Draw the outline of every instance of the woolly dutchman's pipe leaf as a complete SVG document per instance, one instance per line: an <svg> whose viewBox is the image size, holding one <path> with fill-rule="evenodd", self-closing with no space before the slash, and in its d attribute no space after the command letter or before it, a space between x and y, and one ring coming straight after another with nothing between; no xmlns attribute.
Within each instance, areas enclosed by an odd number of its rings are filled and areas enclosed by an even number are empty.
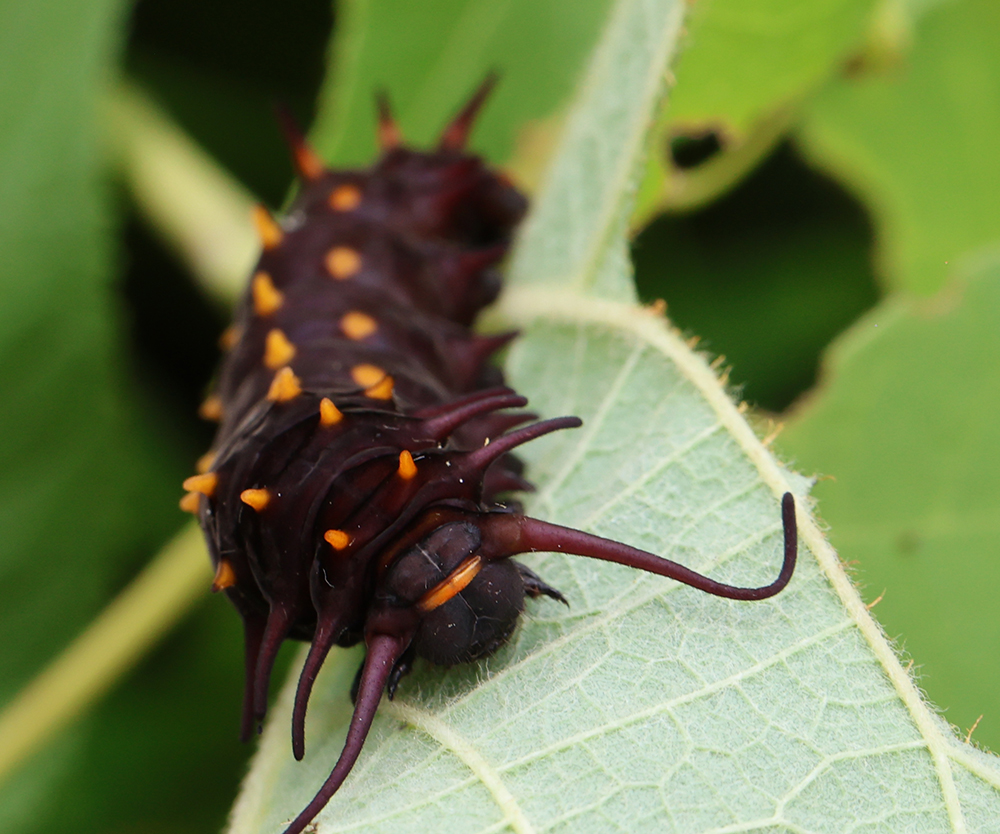
<svg viewBox="0 0 1000 834"><path fill-rule="evenodd" d="M448 831L608 831L835 830L872 825L899 831L918 820L922 830L966 831L1000 815L1000 770L995 759L960 743L925 704L805 509L805 481L783 469L755 437L711 369L657 313L634 305L624 234L635 172L680 25L681 4L672 0L620 0L612 11L509 269L508 288L493 319L525 330L507 357L509 380L543 415L580 414L585 426L526 446L530 475L540 488L528 503L533 514L626 541L738 585L764 584L781 562L780 495L789 488L799 496L800 566L788 589L772 600L755 603L720 601L658 577L560 555L537 555L528 564L567 595L569 611L549 601L530 602L526 621L507 648L482 664L451 669L422 667L385 701L355 771L315 822L320 833L355 832ZM293 762L288 734L291 687L274 710L230 824L233 834L278 831L312 796L340 752L350 708L347 692L359 655L351 651L331 660L316 686L307 728L310 746L304 763Z"/></svg>

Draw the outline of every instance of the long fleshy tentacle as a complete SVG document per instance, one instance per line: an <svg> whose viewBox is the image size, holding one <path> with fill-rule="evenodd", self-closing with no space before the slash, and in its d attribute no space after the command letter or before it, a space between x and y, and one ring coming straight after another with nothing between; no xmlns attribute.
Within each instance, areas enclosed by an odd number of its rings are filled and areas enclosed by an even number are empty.
<svg viewBox="0 0 1000 834"><path fill-rule="evenodd" d="M340 624L335 617L320 616L310 648L300 674L295 697L292 718L292 747L294 757L299 761L305 756L305 721L309 699L317 676L332 646L337 638Z"/></svg>
<svg viewBox="0 0 1000 834"><path fill-rule="evenodd" d="M255 723L254 694L258 659L266 622L263 617L255 617L247 615L244 619L245 671L245 678L240 737L241 741L245 743L251 739Z"/></svg>
<svg viewBox="0 0 1000 834"><path fill-rule="evenodd" d="M797 558L797 530L794 499L791 493L785 493L782 500L782 516L784 532L784 552L783 563L778 577L770 584L754 588L745 588L718 582L673 561L627 545L577 530L522 516L494 516L487 534L493 547L497 548L490 558L502 558L519 553L540 551L559 552L588 557L620 564L670 578L715 596L745 601L766 599L779 593L788 583L793 573Z"/></svg>
<svg viewBox="0 0 1000 834"><path fill-rule="evenodd" d="M329 776L313 799L285 830L284 834L300 834L326 804L342 784L354 765L360 753L370 728L383 691L395 665L409 644L409 639L384 635L369 637L357 700L344 747L338 760Z"/></svg>
<svg viewBox="0 0 1000 834"><path fill-rule="evenodd" d="M253 709L256 718L261 721L266 714L271 674L277 655L283 641L287 635L294 619L285 607L279 605L271 608L264 631L258 655L254 678Z"/></svg>
<svg viewBox="0 0 1000 834"><path fill-rule="evenodd" d="M378 115L377 138L380 149L384 152L393 150L402 144L402 136L398 125L393 115L388 95L385 91L379 91L376 95L376 107Z"/></svg>
<svg viewBox="0 0 1000 834"><path fill-rule="evenodd" d="M495 439L489 444L469 453L463 464L473 470L485 470L489 465L508 452L517 447L552 432L568 428L576 428L583 424L578 417L567 416L545 420L501 436Z"/></svg>
<svg viewBox="0 0 1000 834"><path fill-rule="evenodd" d="M519 408L527 405L527 399L512 393L503 392L493 396L463 403L457 406L451 411L425 420L422 429L430 437L440 440L445 439L460 426L481 415L508 408Z"/></svg>
<svg viewBox="0 0 1000 834"><path fill-rule="evenodd" d="M410 413L410 416L425 420L450 413L455 409L461 407L500 395L509 395L518 396L514 390L506 386L496 386L485 389L481 389L443 404L416 410Z"/></svg>
<svg viewBox="0 0 1000 834"><path fill-rule="evenodd" d="M480 110L499 79L498 73L490 72L473 95L453 120L445 129L441 136L438 146L440 150L460 151L464 148L476 118Z"/></svg>

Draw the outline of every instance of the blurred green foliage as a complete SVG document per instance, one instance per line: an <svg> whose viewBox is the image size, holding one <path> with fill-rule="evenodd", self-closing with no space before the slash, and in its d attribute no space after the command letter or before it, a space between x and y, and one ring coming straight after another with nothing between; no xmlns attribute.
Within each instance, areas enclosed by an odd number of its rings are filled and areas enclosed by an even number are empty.
<svg viewBox="0 0 1000 834"><path fill-rule="evenodd" d="M117 65L127 10L123 2L3 4L0 20L0 190L5 208L0 228L2 304L0 308L0 384L4 393L0 437L0 588L0 699L6 701L85 625L178 525L171 482L185 472L185 443L158 412L154 381L138 378L124 334L122 303L115 290L119 259L114 242L116 213L101 151L99 115L104 84ZM56 809L53 799L103 730L93 719L70 735L74 737L43 756L0 801L0 823L12 830L33 830L41 809Z"/></svg>
<svg viewBox="0 0 1000 834"><path fill-rule="evenodd" d="M878 295L870 262L871 230L862 209L830 180L806 168L789 144L783 145L734 190L698 212L660 217L637 237L633 249L639 293L645 300L666 299L668 316L687 333L702 337L701 347L716 355L724 355L744 399L768 411L781 411L814 382L818 357L829 341L876 301Z"/></svg>
<svg viewBox="0 0 1000 834"><path fill-rule="evenodd" d="M1000 121L1000 8L988 0L964 0L932 6L914 25L911 48L875 77L849 76L830 85L805 110L799 136L810 159L842 180L869 207L876 231L876 267L887 297L834 344L819 387L794 410L778 447L802 470L832 474L837 480L818 483L815 492L833 544L852 562L869 601L886 592L875 613L917 664L920 684L949 721L966 730L984 716L973 737L994 750L1000 749L1000 664L1000 608L995 603L1000 542L1000 439L995 418L1000 379L997 323L1000 319L1000 277L995 256L1000 239L1000 165L996 151Z"/></svg>
<svg viewBox="0 0 1000 834"><path fill-rule="evenodd" d="M804 109L799 135L810 160L831 173L864 202L877 221L877 267L888 288L927 294L940 290L949 276L948 264L964 254L1000 240L1000 156L996 152L1000 126L1000 63L996 48L1000 38L1000 9L991 0L961 0L934 7L907 33L913 44L904 54L882 57L881 72L865 72L865 63L821 91Z"/></svg>
<svg viewBox="0 0 1000 834"><path fill-rule="evenodd" d="M861 45L874 4L871 0L815 0L795 4L779 0L733 0L727 3L694 3L688 19L688 47L677 62L677 88L664 112L664 120L675 127L697 128L707 126L737 138L753 130L758 122L776 109L803 99L835 74L847 54Z"/></svg>
<svg viewBox="0 0 1000 834"><path fill-rule="evenodd" d="M431 142L457 108L489 71L497 71L502 79L476 127L476 148L490 159L505 160L512 155L519 132L533 120L547 119L559 111L572 93L579 74L612 4L607 0L578 0L569 7L554 0L512 0L502 3L476 3L469 0L438 0L434 3L398 4L370 1L345 4L333 42L334 68L319 94L319 117L311 137L327 159L342 165L367 164L375 152L373 121L373 91L386 90L405 137L419 146Z"/></svg>
<svg viewBox="0 0 1000 834"><path fill-rule="evenodd" d="M815 389L792 410L778 448L802 470L835 476L815 488L833 540L873 597L887 589L876 613L915 658L930 697L964 728L986 712L975 738L1000 749L999 609L991 603L1000 521L996 408L1000 269L968 256L1000 240L1000 172L995 151L1000 121L1000 9L990 0L955 0L940 4L838 0L698 0L643 190L653 205L672 178L731 164L726 186L700 211L661 216L636 238L637 279L644 299L665 298L673 321L733 365L732 379L750 402L778 412L813 385L822 351L836 345ZM491 159L530 165L545 153L544 134L563 114L609 1L484 4L454 0L406 5L360 0L333 11L328 2L142 0L133 9L113 0L41 0L0 9L0 188L6 213L0 227L0 352L5 406L0 417L0 589L0 699L6 700L87 622L182 521L175 509L177 484L207 440L190 416L212 369L219 318L178 264L132 216L126 195L117 195L100 144L100 100L119 71L144 82L186 129L268 203L281 205L292 173L270 110L284 100L314 132L317 145L334 160L361 163L371 154L371 91L388 88L408 137L425 142L486 71L498 67L504 79L474 141ZM0 830L101 832L218 831L249 753L234 742L241 674L237 618L214 599L133 672L116 693L0 788ZM756 157L739 157L741 142L776 119L790 141L740 184ZM709 130L720 139L699 165L672 158L670 138Z"/></svg>

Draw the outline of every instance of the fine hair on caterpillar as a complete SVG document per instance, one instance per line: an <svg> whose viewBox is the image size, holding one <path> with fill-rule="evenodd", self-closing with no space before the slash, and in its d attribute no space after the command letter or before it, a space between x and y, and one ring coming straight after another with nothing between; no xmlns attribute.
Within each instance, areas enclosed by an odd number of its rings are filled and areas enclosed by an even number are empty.
<svg viewBox="0 0 1000 834"><path fill-rule="evenodd" d="M354 711L343 752L323 786L285 831L300 834L339 788L358 758L384 690L390 699L417 657L446 666L488 657L510 637L529 597L567 602L560 592L511 557L532 552L560 552L612 562L670 578L717 596L746 601L772 597L788 584L796 564L797 542L794 501L789 493L781 501L785 559L774 582L750 589L721 583L654 554L612 540L525 516L505 495L530 488L513 450L545 434L582 425L576 416L535 421L524 398L506 386L489 358L517 334L477 335L470 328L480 310L495 299L501 286L495 266L504 256L527 203L507 179L465 149L473 123L495 81L490 76L446 127L434 149L423 152L406 147L384 96L378 99L379 159L367 170L328 170L288 119L284 124L302 187L282 224L261 206L254 215L263 250L223 341L227 354L202 414L221 423L213 445L185 485L181 507L199 516L216 572L212 589L226 593L244 621L246 668L241 735L248 740L265 715L272 667L286 637L311 643L295 692L291 746L297 760L305 755L305 718L313 683L331 647L365 643L366 655L355 684Z"/></svg>

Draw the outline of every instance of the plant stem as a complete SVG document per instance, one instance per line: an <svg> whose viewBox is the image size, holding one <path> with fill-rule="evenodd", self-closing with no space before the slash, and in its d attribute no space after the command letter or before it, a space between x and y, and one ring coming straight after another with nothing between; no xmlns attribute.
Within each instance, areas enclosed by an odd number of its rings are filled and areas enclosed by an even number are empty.
<svg viewBox="0 0 1000 834"><path fill-rule="evenodd" d="M22 690L0 715L0 782L22 761L111 687L122 674L180 619L209 586L210 573L200 530L193 524L188 524L74 641Z"/></svg>
<svg viewBox="0 0 1000 834"><path fill-rule="evenodd" d="M130 84L122 84L107 101L108 139L126 185L148 223L170 249L178 255L208 294L229 309L245 285L246 279L259 250L259 243L250 221L254 198L245 188L202 149L138 88Z"/></svg>

